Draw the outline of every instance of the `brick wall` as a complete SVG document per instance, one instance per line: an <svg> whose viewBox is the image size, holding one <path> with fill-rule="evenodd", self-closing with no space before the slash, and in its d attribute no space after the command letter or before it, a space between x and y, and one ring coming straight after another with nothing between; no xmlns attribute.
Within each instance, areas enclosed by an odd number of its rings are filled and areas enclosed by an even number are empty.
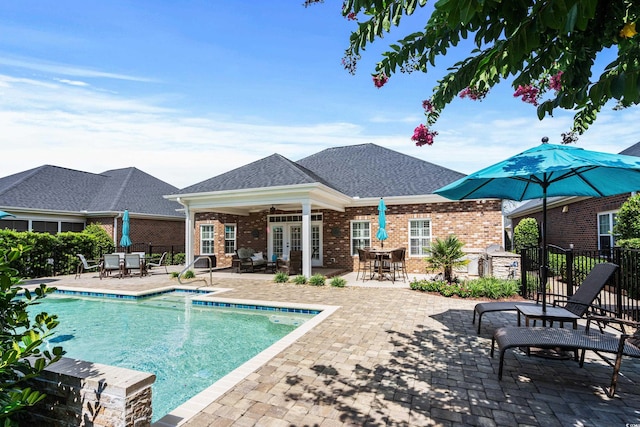
<svg viewBox="0 0 640 427"><path fill-rule="evenodd" d="M562 212L564 205L547 210L547 243L567 249L573 244L575 250L598 250L598 242L597 217L598 213L618 210L623 203L628 199L629 194L600 198L591 198L566 205L568 212ZM513 218L513 229L523 219L528 217L535 218L538 224L542 224L542 212Z"/></svg>
<svg viewBox="0 0 640 427"><path fill-rule="evenodd" d="M133 243L149 243L153 246L184 246L185 242L185 223L183 219L173 220L161 220L130 218L130 238ZM113 236L113 228L114 218L92 218L89 222L99 224L111 236ZM118 234L115 242L119 242L122 230L122 219L118 218Z"/></svg>
<svg viewBox="0 0 640 427"><path fill-rule="evenodd" d="M465 244L466 251L481 252L491 244L502 245L503 228L500 201L466 201L459 202L405 205L388 205L386 214L389 239L383 243L385 247L408 247L408 231L409 219L431 219L433 238L443 238L453 233ZM323 211L323 266L332 268L357 269L357 256L352 256L350 250L351 220L366 220L371 221L372 245L379 246L379 242L374 238L378 228L378 217L377 206L348 208L343 213L329 210ZM194 247L195 253L200 254L200 224L213 224L217 262L218 267L231 266L231 256L224 254L224 223L234 223L237 227L237 247L251 247L258 251L267 251L267 212L252 214L247 217L210 213L196 214ZM407 267L409 272L424 273L425 264L422 257L407 258Z"/></svg>

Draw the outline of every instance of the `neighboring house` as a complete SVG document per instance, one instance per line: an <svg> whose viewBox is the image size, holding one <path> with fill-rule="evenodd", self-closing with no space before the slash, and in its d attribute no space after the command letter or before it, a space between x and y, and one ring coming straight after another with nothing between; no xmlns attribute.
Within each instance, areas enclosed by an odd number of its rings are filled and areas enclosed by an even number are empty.
<svg viewBox="0 0 640 427"><path fill-rule="evenodd" d="M615 246L615 237L612 232L615 224L617 213L624 202L630 197L632 193L625 193L619 195L601 198L583 197L556 197L548 199L547 214L547 243L567 249L572 247L576 250L584 251L597 250L607 250ZM542 221L542 205L540 200L533 200L523 204L506 215L512 220L513 228L523 219L528 217L535 218L540 225ZM640 157L640 142L631 146L619 153L620 154Z"/></svg>
<svg viewBox="0 0 640 427"><path fill-rule="evenodd" d="M230 266L234 251L242 246L266 253L268 257L286 257L291 250L303 250L303 274L309 277L312 265L351 270L357 268L357 248L382 245L375 237L378 229L378 202L383 197L387 207L386 213L388 238L384 247L407 247L407 266L409 271L424 273L427 248L432 239L454 233L463 243L468 252L482 252L490 245L503 245L503 226L500 200L452 201L433 194L434 190L465 176L452 170L372 144L365 144L327 149L296 162L275 154L183 189L166 197L183 205L186 213L186 254L189 262L197 255L216 255L218 266Z"/></svg>
<svg viewBox="0 0 640 427"><path fill-rule="evenodd" d="M111 170L97 174L48 165L0 178L0 209L15 214L15 218L7 217L0 220L0 227L22 231L48 232L52 234L68 231L81 231L90 223L98 223L112 236L117 246L121 237L122 215L126 208L130 213L130 236L133 243L149 243L155 246L172 246L182 247L184 243L184 214L176 210L182 208L179 204L165 199L162 195L176 192L177 188L133 167Z"/></svg>

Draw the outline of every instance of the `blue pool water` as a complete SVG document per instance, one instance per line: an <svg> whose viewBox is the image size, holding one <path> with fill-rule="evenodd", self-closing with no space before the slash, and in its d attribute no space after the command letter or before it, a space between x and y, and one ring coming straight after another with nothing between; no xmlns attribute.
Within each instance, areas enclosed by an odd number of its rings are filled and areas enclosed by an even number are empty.
<svg viewBox="0 0 640 427"><path fill-rule="evenodd" d="M235 310L195 306L191 302L192 294L170 293L134 301L92 298L64 297L52 295L30 311L57 314L60 322L48 346L62 345L67 357L154 373L158 377L152 389L154 422L296 328L290 324L312 317L295 313L296 322L288 322L286 313L275 315L254 310Z"/></svg>

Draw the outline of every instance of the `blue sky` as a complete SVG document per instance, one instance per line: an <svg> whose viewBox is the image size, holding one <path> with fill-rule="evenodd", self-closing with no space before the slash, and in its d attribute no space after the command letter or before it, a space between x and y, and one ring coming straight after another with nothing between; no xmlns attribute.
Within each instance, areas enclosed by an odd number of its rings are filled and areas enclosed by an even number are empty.
<svg viewBox="0 0 640 427"><path fill-rule="evenodd" d="M410 139L414 128L424 120L421 104L448 66L466 53L453 51L430 74L395 74L384 88L376 90L370 77L377 59L386 46L411 29L417 29L424 16L411 17L396 31L366 50L354 77L341 68L341 59L354 23L341 18L341 1L330 0L306 9L301 1L237 2L206 0L180 2L151 0L121 1L29 0L0 2L0 143L2 150L0 177L46 164L98 173L110 169L134 166L180 188L196 183L276 152L294 161L326 148L371 142L467 174L538 144L543 135L558 143L560 133L570 128L572 114L557 114L552 120L537 121L534 108L512 97L512 89L506 85L494 89L482 103L458 99L443 113L435 128L439 133L434 146L416 147ZM637 107L620 112L606 110L578 143L580 147L616 153L640 140Z"/></svg>

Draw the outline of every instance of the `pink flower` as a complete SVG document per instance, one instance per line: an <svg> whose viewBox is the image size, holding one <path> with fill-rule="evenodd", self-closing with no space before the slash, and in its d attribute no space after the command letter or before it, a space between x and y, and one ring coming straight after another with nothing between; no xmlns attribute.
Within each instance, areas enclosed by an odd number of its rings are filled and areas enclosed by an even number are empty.
<svg viewBox="0 0 640 427"><path fill-rule="evenodd" d="M561 78L561 77L563 73L564 72L560 71L555 75L551 77L549 81L549 88L550 88L556 91L560 91L562 89Z"/></svg>
<svg viewBox="0 0 640 427"><path fill-rule="evenodd" d="M434 137L439 133L436 131L431 131L426 127L422 124L414 129L414 133L411 140L416 142L416 146L432 145L434 141Z"/></svg>
<svg viewBox="0 0 640 427"><path fill-rule="evenodd" d="M380 88L384 86L387 82L388 78L384 73L380 73L380 74L373 76L373 81L376 88Z"/></svg>
<svg viewBox="0 0 640 427"><path fill-rule="evenodd" d="M539 89L531 85L527 85L525 86L519 85L515 92L513 96L516 97L520 97L523 102L529 103L535 106L539 105L538 104L538 98L540 94Z"/></svg>
<svg viewBox="0 0 640 427"><path fill-rule="evenodd" d="M431 102L431 100L427 99L428 100L423 100L422 105L423 109L428 113L430 113L434 111L434 108Z"/></svg>

